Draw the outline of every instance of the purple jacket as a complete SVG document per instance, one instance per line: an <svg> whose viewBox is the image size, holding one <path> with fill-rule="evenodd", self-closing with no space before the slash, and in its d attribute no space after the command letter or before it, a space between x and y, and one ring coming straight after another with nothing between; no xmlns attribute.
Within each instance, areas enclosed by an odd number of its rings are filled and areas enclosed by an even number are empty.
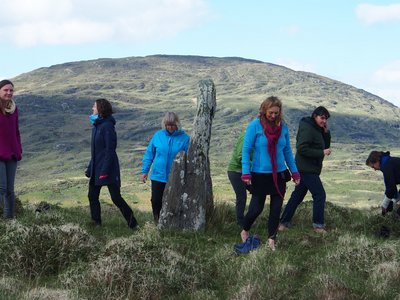
<svg viewBox="0 0 400 300"><path fill-rule="evenodd" d="M18 108L16 108L13 114L5 114L5 115L0 112L0 160L5 161L16 159L17 161L21 160L22 156L22 149L19 129L18 118Z"/></svg>

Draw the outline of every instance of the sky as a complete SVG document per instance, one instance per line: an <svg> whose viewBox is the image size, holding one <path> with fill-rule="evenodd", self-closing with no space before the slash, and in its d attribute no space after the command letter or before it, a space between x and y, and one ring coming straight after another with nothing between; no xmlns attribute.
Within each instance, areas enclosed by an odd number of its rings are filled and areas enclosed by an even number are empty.
<svg viewBox="0 0 400 300"><path fill-rule="evenodd" d="M2 15L0 23L0 79L9 79L35 69L68 62L107 58L118 58L159 54L178 55L195 55L221 57L241 57L281 65L297 71L305 71L328 77L367 91L383 98L400 107L400 1L373 0L369 1L345 0L249 0L245 1L225 0L34 0L14 0L1 3Z"/></svg>

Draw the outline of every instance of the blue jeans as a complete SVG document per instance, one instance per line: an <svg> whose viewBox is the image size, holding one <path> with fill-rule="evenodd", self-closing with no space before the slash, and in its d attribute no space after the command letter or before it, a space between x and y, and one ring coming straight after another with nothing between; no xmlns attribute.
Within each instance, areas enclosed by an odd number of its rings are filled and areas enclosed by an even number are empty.
<svg viewBox="0 0 400 300"><path fill-rule="evenodd" d="M17 167L17 161L15 160L4 161L0 160L0 205L4 207L3 216L5 218L13 218L14 214L15 201L15 197L14 186Z"/></svg>
<svg viewBox="0 0 400 300"><path fill-rule="evenodd" d="M286 226L289 226L292 218L293 217L298 206L304 199L308 191L310 191L313 199L313 228L325 228L324 219L324 211L326 199L326 194L320 178L319 174L307 173L300 172L301 179L300 184L297 185L292 193L290 198L285 208L281 218L280 222Z"/></svg>

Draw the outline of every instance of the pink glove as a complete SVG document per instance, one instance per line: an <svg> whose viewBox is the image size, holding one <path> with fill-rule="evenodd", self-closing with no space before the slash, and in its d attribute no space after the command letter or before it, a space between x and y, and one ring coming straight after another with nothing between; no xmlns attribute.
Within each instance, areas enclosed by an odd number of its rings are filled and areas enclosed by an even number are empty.
<svg viewBox="0 0 400 300"><path fill-rule="evenodd" d="M300 176L299 172L294 172L293 174L292 172L292 177L294 181L296 181L300 180Z"/></svg>
<svg viewBox="0 0 400 300"><path fill-rule="evenodd" d="M241 176L241 180L245 182L249 180L251 180L251 174L244 174Z"/></svg>
<svg viewBox="0 0 400 300"><path fill-rule="evenodd" d="M108 178L108 175L103 175L99 176L100 181L101 180L105 180L104 179Z"/></svg>

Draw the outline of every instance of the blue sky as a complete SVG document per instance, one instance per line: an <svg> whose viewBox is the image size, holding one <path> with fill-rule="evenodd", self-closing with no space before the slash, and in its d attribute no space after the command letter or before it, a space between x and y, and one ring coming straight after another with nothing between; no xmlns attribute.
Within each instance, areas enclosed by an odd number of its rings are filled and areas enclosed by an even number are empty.
<svg viewBox="0 0 400 300"><path fill-rule="evenodd" d="M2 3L2 16L0 24L0 78L10 78L35 69L61 63L109 57L114 58L160 54L197 55L222 57L233 56L259 60L285 66L292 69L313 72L364 89L400 106L400 1L314 0L249 0L245 1L223 0L52 0L14 0Z"/></svg>

